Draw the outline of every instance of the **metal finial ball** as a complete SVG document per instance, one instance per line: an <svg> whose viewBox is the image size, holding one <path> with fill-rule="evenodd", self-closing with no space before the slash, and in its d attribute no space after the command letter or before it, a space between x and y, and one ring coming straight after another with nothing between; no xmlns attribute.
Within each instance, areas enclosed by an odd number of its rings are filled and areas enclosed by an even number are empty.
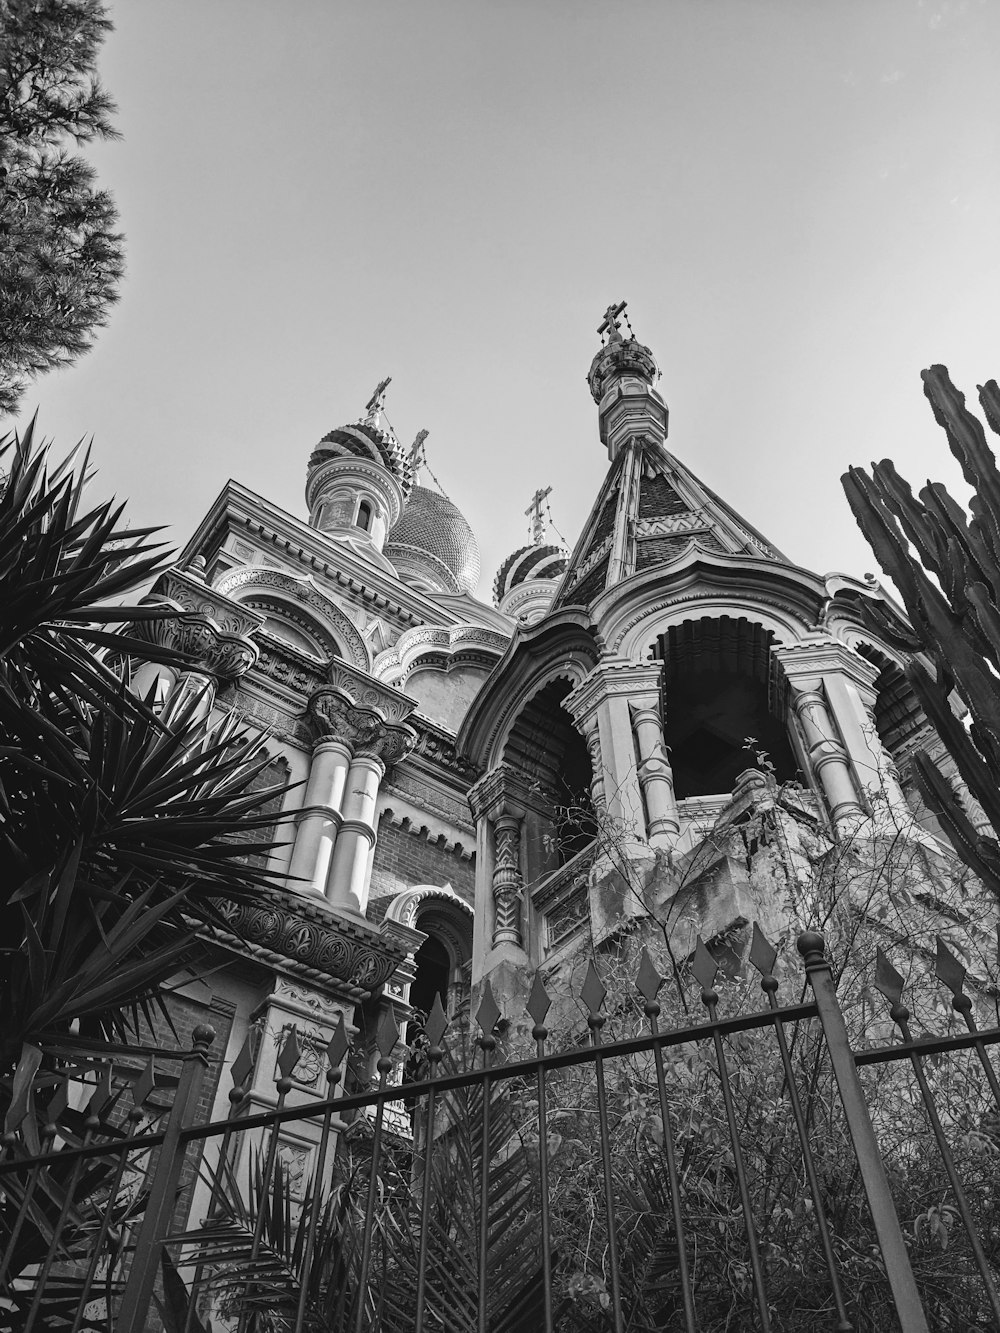
<svg viewBox="0 0 1000 1333"><path fill-rule="evenodd" d="M825 939L820 933L813 931L805 931L799 935L797 942L797 950L804 959L817 954L821 956L825 953Z"/></svg>

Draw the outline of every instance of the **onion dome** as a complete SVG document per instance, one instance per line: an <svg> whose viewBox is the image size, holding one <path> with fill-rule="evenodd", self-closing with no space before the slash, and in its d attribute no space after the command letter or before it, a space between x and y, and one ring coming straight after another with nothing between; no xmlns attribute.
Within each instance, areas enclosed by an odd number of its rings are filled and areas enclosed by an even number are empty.
<svg viewBox="0 0 1000 1333"><path fill-rule="evenodd" d="M567 552L560 546L532 543L516 550L502 563L494 582L494 602L502 612L526 623L534 622L547 610L568 562Z"/></svg>
<svg viewBox="0 0 1000 1333"><path fill-rule="evenodd" d="M593 400L599 404L613 380L625 377L635 377L652 386L659 377L660 372L651 350L633 338L625 339L619 337L610 339L598 352L593 359L587 377Z"/></svg>
<svg viewBox="0 0 1000 1333"><path fill-rule="evenodd" d="M477 540L467 520L453 503L439 492L414 484L401 517L389 532L384 551L404 580L430 591L473 594L476 590L480 574L480 554Z"/></svg>
<svg viewBox="0 0 1000 1333"><path fill-rule="evenodd" d="M309 471L330 459L355 457L381 464L399 482L405 499L413 486L413 472L407 452L391 432L368 420L330 430L316 447L309 459Z"/></svg>

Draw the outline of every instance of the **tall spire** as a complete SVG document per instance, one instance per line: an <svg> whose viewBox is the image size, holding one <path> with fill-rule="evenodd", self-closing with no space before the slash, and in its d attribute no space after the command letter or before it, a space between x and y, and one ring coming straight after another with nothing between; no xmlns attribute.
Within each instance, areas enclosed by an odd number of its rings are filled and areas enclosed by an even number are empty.
<svg viewBox="0 0 1000 1333"><path fill-rule="evenodd" d="M624 445L642 438L662 447L667 435L668 412L663 399L654 387L660 373L652 352L633 337L624 301L609 306L598 329L602 337L602 346L594 358L587 377L592 395L599 408L600 437L613 462ZM628 328L628 337L623 337L619 324L619 317L623 318Z"/></svg>

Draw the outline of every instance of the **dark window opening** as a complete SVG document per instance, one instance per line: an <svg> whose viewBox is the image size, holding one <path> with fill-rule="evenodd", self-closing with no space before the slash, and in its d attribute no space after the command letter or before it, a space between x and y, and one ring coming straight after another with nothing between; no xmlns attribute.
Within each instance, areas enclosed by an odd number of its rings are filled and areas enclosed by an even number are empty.
<svg viewBox="0 0 1000 1333"><path fill-rule="evenodd" d="M756 752L766 752L779 782L794 780L799 775L785 725L771 712L769 692L771 633L744 619L723 618L684 622L659 637L651 655L665 661L663 684L665 742L669 749L677 799L731 793L739 773L757 766ZM745 745L750 738L755 742L751 750Z"/></svg>
<svg viewBox="0 0 1000 1333"><path fill-rule="evenodd" d="M370 502L364 500L359 503L356 524L365 531L369 531L372 518L372 507Z"/></svg>
<svg viewBox="0 0 1000 1333"><path fill-rule="evenodd" d="M425 1015L429 1014L433 1006L435 995L440 995L443 1008L448 1012L448 995L451 979L451 963L446 947L431 935L420 947L415 956L416 973L410 989L410 1002L414 1009Z"/></svg>

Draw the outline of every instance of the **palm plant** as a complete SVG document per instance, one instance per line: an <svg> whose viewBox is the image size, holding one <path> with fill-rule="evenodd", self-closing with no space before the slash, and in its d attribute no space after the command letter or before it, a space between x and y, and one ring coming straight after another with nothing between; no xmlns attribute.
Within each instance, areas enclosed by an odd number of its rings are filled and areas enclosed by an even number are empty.
<svg viewBox="0 0 1000 1333"><path fill-rule="evenodd" d="M43 1114L31 1097L52 1098L43 1119L57 1118L60 1140L69 1145L80 1142L80 1127L58 1091L68 1077L88 1077L127 1048L134 1053L143 1022L147 1033L162 1031L162 983L198 958L205 926L223 926L222 905L269 881L267 870L244 865L241 859L268 849L274 815L261 812L277 789L252 789L267 762L257 738L228 720L206 728L189 706L163 721L127 688L128 658L156 652L115 627L165 615L161 608L117 604L142 590L168 563L153 529L130 530L122 524L123 505L85 503L89 455L49 468L47 446L36 443L34 422L23 435L0 440L0 850L0 1104L7 1132L37 1145ZM55 1160L34 1182L35 1202L19 1226L13 1276L39 1260L54 1234L44 1201L63 1192ZM64 1257L70 1258L107 1186L93 1170L75 1182L75 1204L60 1229ZM23 1203L21 1186L7 1176L0 1216L1 1239ZM165 651L161 659L183 667L185 658Z"/></svg>

